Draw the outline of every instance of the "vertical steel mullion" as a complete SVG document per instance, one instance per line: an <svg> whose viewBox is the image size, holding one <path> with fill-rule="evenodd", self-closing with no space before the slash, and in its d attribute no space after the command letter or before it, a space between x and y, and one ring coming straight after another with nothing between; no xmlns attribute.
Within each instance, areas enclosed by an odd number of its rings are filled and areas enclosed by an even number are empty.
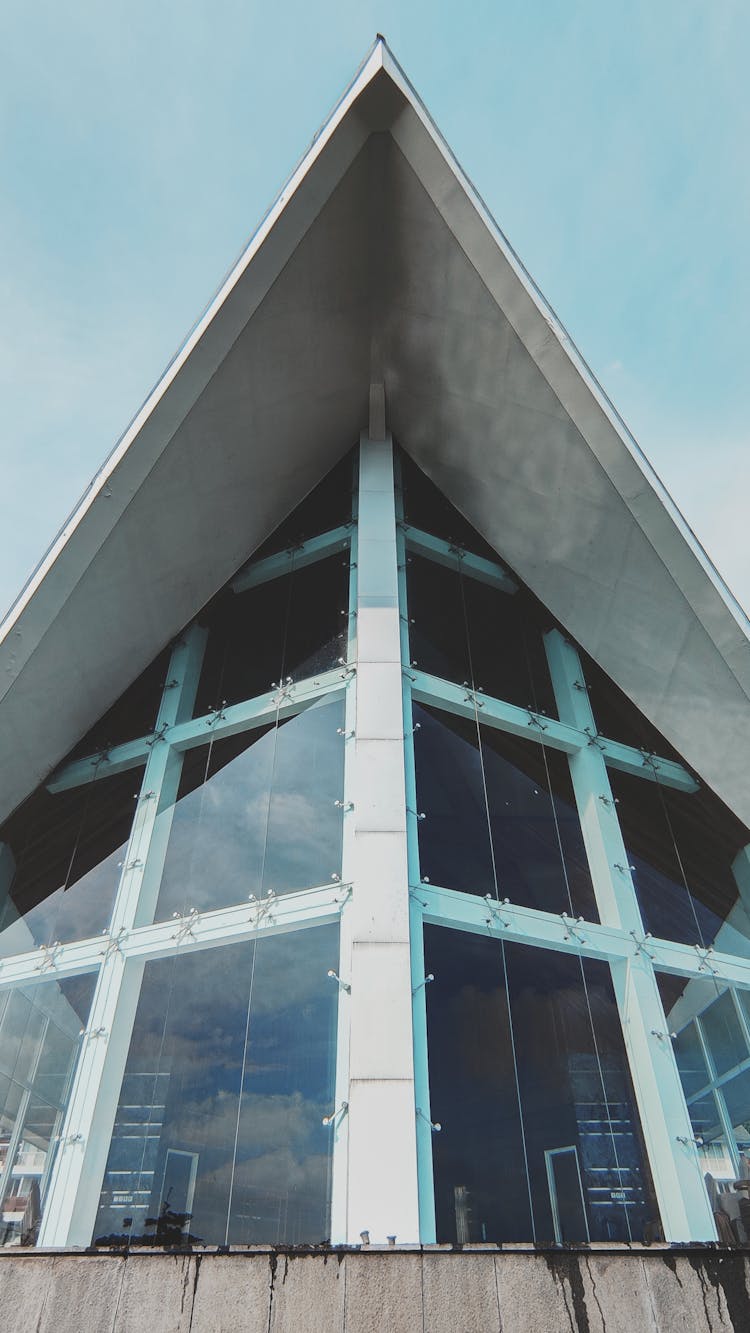
<svg viewBox="0 0 750 1333"><path fill-rule="evenodd" d="M349 1077L351 1018L351 992L340 986L338 999L334 1107L331 1200L331 1243L346 1243L348 1231L348 1184L349 1116L340 1109L349 1104ZM358 554L357 526L358 512L358 467L355 461L352 472L352 528L349 555L347 665L357 668L357 576ZM342 744L344 748L344 777L342 798L345 809L354 802L354 771L357 695L356 669L346 688ZM352 923L351 900L348 892L342 903L339 932L339 976L346 985L350 985L352 962ZM345 887L351 884L354 874L354 821L343 815L342 862L342 881Z"/></svg>
<svg viewBox="0 0 750 1333"><path fill-rule="evenodd" d="M666 1240L675 1242L715 1240L717 1235L673 1047L670 1040L653 964L645 937L604 755L593 741L569 757L571 778L601 923L628 931L633 937L633 957L610 965L628 1061ZM560 719L596 737L596 726L577 650L555 629L543 638Z"/></svg>
<svg viewBox="0 0 750 1333"><path fill-rule="evenodd" d="M423 1244L436 1243L436 1227L426 1008L424 921L422 902L418 894L421 878L417 815L418 811L414 738L413 704L410 673L411 657L406 567L407 557L401 470L399 460L394 460L396 531L404 728L404 760L407 814L406 818L410 900L409 908L414 1060L415 1122L416 1127L420 1238Z"/></svg>
<svg viewBox="0 0 750 1333"><path fill-rule="evenodd" d="M205 631L194 625L174 647L163 692L153 741L145 769L108 933L103 939L102 956L90 1012L62 1126L60 1146L53 1168L38 1242L40 1246L88 1245L90 1241L140 989L143 963L133 959L127 964L118 942L138 921L139 908L149 863L149 853L160 808L163 784L174 765L168 740L155 738L192 713L205 643Z"/></svg>

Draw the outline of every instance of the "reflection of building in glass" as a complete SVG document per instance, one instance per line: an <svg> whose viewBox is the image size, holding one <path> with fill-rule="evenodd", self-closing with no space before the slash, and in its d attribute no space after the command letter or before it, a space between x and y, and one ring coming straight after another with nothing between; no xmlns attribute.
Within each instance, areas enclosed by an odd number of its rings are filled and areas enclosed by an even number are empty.
<svg viewBox="0 0 750 1333"><path fill-rule="evenodd" d="M0 772L0 1244L246 1246L378 1242L585 1246L750 1238L750 803L745 775L750 732L747 625L468 186L381 42L278 209L144 413L7 626L14 645L12 689L0 695L0 734L9 749Z"/></svg>
<svg viewBox="0 0 750 1333"><path fill-rule="evenodd" d="M81 1022L88 1003L87 987L47 982L37 986L0 992L0 1243L7 1245L30 1244L36 1239L41 1217L41 1206L48 1182L74 1060L79 1047Z"/></svg>
<svg viewBox="0 0 750 1333"><path fill-rule="evenodd" d="M640 1139L630 1090L623 1070L611 1067L606 1070L606 1099L602 1097L600 1072L594 1056L572 1059L569 1072L572 1107L576 1123L576 1142L591 1237L602 1240L622 1238L622 1211L630 1212L629 1227L642 1237L649 1206L647 1191L642 1176Z"/></svg>
<svg viewBox="0 0 750 1333"><path fill-rule="evenodd" d="M99 1225L103 1234L124 1234L124 1223L126 1218L133 1235L145 1234L145 1224L148 1217L159 1211L163 1198L160 1191L155 1192L155 1174L169 1083L169 1072L150 1071L139 1073L130 1073L125 1076L113 1129L109 1158L103 1181Z"/></svg>

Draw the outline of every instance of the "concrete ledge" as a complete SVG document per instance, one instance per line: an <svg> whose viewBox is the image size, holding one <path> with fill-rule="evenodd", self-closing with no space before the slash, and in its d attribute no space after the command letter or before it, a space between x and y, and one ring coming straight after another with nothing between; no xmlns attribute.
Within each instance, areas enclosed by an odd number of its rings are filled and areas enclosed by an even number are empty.
<svg viewBox="0 0 750 1333"><path fill-rule="evenodd" d="M247 1250L174 1252L151 1250L120 1252L0 1250L0 1311L4 1333L232 1333L444 1333L658 1333L747 1333L750 1328L750 1251L715 1247L665 1247L594 1246L572 1249L492 1245L458 1248L447 1246L348 1249L255 1247Z"/></svg>

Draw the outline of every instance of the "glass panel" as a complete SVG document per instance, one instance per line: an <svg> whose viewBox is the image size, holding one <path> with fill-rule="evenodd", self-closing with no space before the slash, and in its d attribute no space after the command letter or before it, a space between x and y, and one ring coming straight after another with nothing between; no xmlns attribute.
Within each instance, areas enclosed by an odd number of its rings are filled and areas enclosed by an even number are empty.
<svg viewBox="0 0 750 1333"><path fill-rule="evenodd" d="M455 571L418 556L407 557L407 592L410 620L410 648L412 661L420 670L457 683L472 682L477 690L522 707L556 715L556 707L541 636L554 622L523 589L512 595L498 590L461 572L460 560Z"/></svg>
<svg viewBox="0 0 750 1333"><path fill-rule="evenodd" d="M419 811L426 816L419 824L420 865L424 876L434 883L482 896L489 893L525 906L556 912L568 912L597 920L591 882L566 757L544 746L422 706L415 706L415 752Z"/></svg>
<svg viewBox="0 0 750 1333"><path fill-rule="evenodd" d="M459 545L472 553L497 562L498 555L437 487L402 449L398 454L402 485L404 516L406 522L412 526Z"/></svg>
<svg viewBox="0 0 750 1333"><path fill-rule="evenodd" d="M587 1235L588 1231L582 1180L577 1148L571 1147L548 1150L545 1154L556 1241L560 1243L575 1242L577 1238Z"/></svg>
<svg viewBox="0 0 750 1333"><path fill-rule="evenodd" d="M739 1073L729 1080L721 1084L721 1090L724 1096L730 1120L738 1142L744 1153L750 1145L750 1070L746 1070Z"/></svg>
<svg viewBox="0 0 750 1333"><path fill-rule="evenodd" d="M708 789L692 794L667 788L657 783L609 769L611 784L618 802L618 811L645 928L655 936L706 947L718 939L718 948L747 955L750 944L750 922L739 899L738 881L733 872L736 858L750 838L747 830Z"/></svg>
<svg viewBox="0 0 750 1333"><path fill-rule="evenodd" d="M604 963L428 926L425 930L425 962L435 981L426 991L430 1069L431 1114L443 1127L433 1142L438 1241L571 1241L640 1240L658 1235L658 1214L643 1149L609 969ZM582 1191L577 1201L571 1161L559 1176L554 1155L575 1150Z"/></svg>
<svg viewBox="0 0 750 1333"><path fill-rule="evenodd" d="M578 647L598 734L659 756L684 762L671 745L588 654Z"/></svg>
<svg viewBox="0 0 750 1333"><path fill-rule="evenodd" d="M739 989L735 992L739 1001L740 1007L744 1016L746 1024L750 1027L750 991Z"/></svg>
<svg viewBox="0 0 750 1333"><path fill-rule="evenodd" d="M352 494L356 450L352 450L333 468L302 502L274 531L271 535L253 554L254 560L289 549L306 540L349 522L352 517Z"/></svg>
<svg viewBox="0 0 750 1333"><path fill-rule="evenodd" d="M721 995L717 983L711 978L686 978L671 974L657 973L656 978L665 1016L667 1030L670 1034L685 1095L688 1100L707 1086L714 1077L706 1058L703 1042L707 1045L714 1060L718 1057L723 1067L720 1072L729 1067L724 1061L731 1045L741 1060L746 1054L738 1022L734 1027L726 1018L724 1002L732 1003L730 994ZM700 1016L703 1041L694 1020Z"/></svg>
<svg viewBox="0 0 750 1333"><path fill-rule="evenodd" d="M185 753L175 804L167 804L156 819L155 847L166 846L156 914L158 921L193 908L206 910L245 901L250 894L283 893L327 883L341 871L343 815L335 803L343 794L344 742L337 730L344 725L344 699L333 699L314 706L274 728L253 730ZM149 872L158 878L158 850Z"/></svg>
<svg viewBox="0 0 750 1333"><path fill-rule="evenodd" d="M747 1244L750 1240L750 1072L746 1069L728 1077L726 1072L750 1056L730 991L720 992L715 980L656 975L669 1028L678 1032L674 1044L693 1129L696 1135L706 1186L721 1242ZM697 1018L714 1065L713 1091L697 1091L712 1078L700 1048L695 1019ZM736 997L743 1005L747 1003L746 992L736 991ZM733 1127L728 1138L727 1126Z"/></svg>
<svg viewBox="0 0 750 1333"><path fill-rule="evenodd" d="M678 1068L686 1097L693 1095L708 1084L710 1077L695 1023L690 1023L675 1036L673 1042Z"/></svg>
<svg viewBox="0 0 750 1333"><path fill-rule="evenodd" d="M235 703L269 691L282 679L301 680L333 668L347 654L349 553L340 553L238 595L225 588L198 619L209 628L209 636L193 715L202 716L224 703Z"/></svg>
<svg viewBox="0 0 750 1333"><path fill-rule="evenodd" d="M41 787L5 824L0 834L4 848L0 857L0 956L24 952L36 947L98 935L108 925L144 769L140 767L53 795Z"/></svg>
<svg viewBox="0 0 750 1333"><path fill-rule="evenodd" d="M745 1059L750 1055L736 1011L731 993L727 991L701 1012L700 1021L707 1044L716 1072L720 1076Z"/></svg>
<svg viewBox="0 0 750 1333"><path fill-rule="evenodd" d="M190 1239L210 1244L311 1243L328 1240L332 1133L321 1120L333 1110L337 989L326 973L338 964L338 926L331 925L146 963L95 1230L96 1243L167 1244Z"/></svg>
<svg viewBox="0 0 750 1333"><path fill-rule="evenodd" d="M5 1005L0 1005L0 1246L35 1244L56 1140L67 1104L81 1032L88 1019L96 979L94 974L40 983L10 991Z"/></svg>
<svg viewBox="0 0 750 1333"><path fill-rule="evenodd" d="M163 688L166 681L172 649L168 647L161 653L87 733L68 755L67 759L94 754L99 751L152 733L155 729Z"/></svg>

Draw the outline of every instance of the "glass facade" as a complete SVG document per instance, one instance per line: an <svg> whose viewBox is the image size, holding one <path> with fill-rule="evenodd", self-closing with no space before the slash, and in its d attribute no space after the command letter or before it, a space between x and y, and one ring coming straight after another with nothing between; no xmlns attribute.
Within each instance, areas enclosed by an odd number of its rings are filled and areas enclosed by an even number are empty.
<svg viewBox="0 0 750 1333"><path fill-rule="evenodd" d="M389 1125L414 1152L419 1234L397 1224L410 1190L408 1162L385 1209L401 1239L463 1243L577 1243L750 1237L750 835L436 489L403 454L379 444L378 484L368 492L365 443L342 461L0 829L0 1245L228 1245L359 1241L361 1189L377 1190L378 1163L364 1147ZM364 631L387 560L399 587L395 662ZM413 1086L413 1104L388 1121L394 1087ZM388 858L354 853L376 835L390 839ZM395 972L408 948L410 986ZM384 448L394 485L382 484Z"/></svg>
<svg viewBox="0 0 750 1333"><path fill-rule="evenodd" d="M425 960L435 979L428 992L427 1013L431 1099L445 1117L434 1147L435 1193L438 1235L454 1242L510 1241L559 1242L642 1240L658 1230L658 1211L643 1151L638 1118L608 966L598 961L426 927Z"/></svg>
<svg viewBox="0 0 750 1333"><path fill-rule="evenodd" d="M51 1169L69 1094L75 1060L81 1044L81 1032L88 1018L94 987L93 976L83 976L0 990L0 1246L36 1243Z"/></svg>
<svg viewBox="0 0 750 1333"><path fill-rule="evenodd" d="M95 1243L163 1244L192 1240L210 1244L317 1243L330 1237L331 1137L321 1122L332 1103L337 995L326 974L338 959L338 931L334 925L227 946L219 958L213 949L146 963L120 1095L95 1228Z"/></svg>
<svg viewBox="0 0 750 1333"><path fill-rule="evenodd" d="M716 979L686 981L680 977L660 975L659 985L698 1151L719 1237L723 1241L745 1245L750 1244L750 1023L750 991L726 986Z"/></svg>

